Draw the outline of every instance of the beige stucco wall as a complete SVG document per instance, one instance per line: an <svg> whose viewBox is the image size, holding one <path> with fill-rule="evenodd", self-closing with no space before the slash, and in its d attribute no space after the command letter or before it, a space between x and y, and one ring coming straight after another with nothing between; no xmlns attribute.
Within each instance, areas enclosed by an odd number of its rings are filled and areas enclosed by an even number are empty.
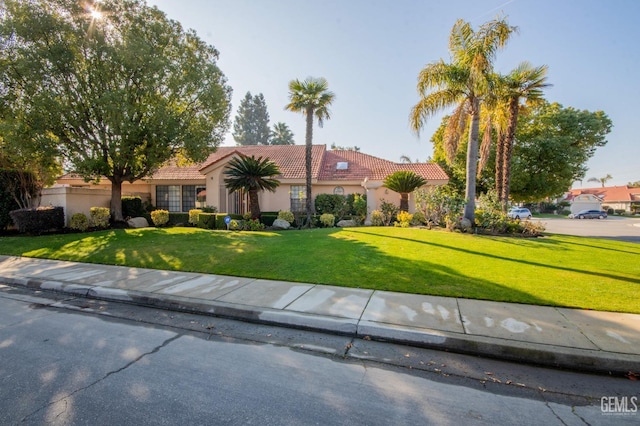
<svg viewBox="0 0 640 426"><path fill-rule="evenodd" d="M64 208L65 222L65 226L69 226L70 218L76 213L83 213L89 217L91 207L109 207L111 198L111 193L110 189L81 188L75 187L53 187L43 189L40 201L40 206L60 206Z"/></svg>
<svg viewBox="0 0 640 426"><path fill-rule="evenodd" d="M582 210L600 209L602 204L599 198L591 194L581 194L575 197L570 207L571 214L574 214Z"/></svg>

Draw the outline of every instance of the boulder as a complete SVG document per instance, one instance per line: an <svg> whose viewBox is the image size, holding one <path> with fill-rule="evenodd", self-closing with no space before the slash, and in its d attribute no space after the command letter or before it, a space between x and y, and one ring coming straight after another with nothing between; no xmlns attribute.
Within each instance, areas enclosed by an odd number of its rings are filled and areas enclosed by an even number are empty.
<svg viewBox="0 0 640 426"><path fill-rule="evenodd" d="M337 224L336 226L339 227L352 227L356 226L356 224L354 220L340 220Z"/></svg>
<svg viewBox="0 0 640 426"><path fill-rule="evenodd" d="M273 222L272 227L274 229L280 229L285 230L290 228L291 226L289 222L285 220L281 219L277 219Z"/></svg>
<svg viewBox="0 0 640 426"><path fill-rule="evenodd" d="M142 217L136 217L128 220L127 223L131 228L140 228L149 227L149 224L146 218Z"/></svg>

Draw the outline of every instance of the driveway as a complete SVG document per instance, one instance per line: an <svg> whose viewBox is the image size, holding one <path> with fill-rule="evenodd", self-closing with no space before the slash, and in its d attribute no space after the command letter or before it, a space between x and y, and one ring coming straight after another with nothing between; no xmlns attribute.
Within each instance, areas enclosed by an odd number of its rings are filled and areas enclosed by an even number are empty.
<svg viewBox="0 0 640 426"><path fill-rule="evenodd" d="M638 243L640 243L640 218L631 218L612 216L604 220L594 219L569 219L565 217L537 219L532 219L545 223L546 231L550 233L613 239Z"/></svg>

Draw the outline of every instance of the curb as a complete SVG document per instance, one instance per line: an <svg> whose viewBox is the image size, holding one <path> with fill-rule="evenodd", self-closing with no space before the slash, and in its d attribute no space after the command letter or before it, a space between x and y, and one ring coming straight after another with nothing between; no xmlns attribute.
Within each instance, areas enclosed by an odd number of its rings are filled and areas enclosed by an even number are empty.
<svg viewBox="0 0 640 426"><path fill-rule="evenodd" d="M622 376L631 371L640 371L640 356L636 355L531 343L428 329L408 327L363 320L332 317L214 301L198 301L190 298L111 288L70 284L58 281L44 281L21 278L0 277L6 284L40 290L59 292L79 297L132 304L161 309L207 315L255 323L342 335L358 338L479 356L513 362L563 369Z"/></svg>

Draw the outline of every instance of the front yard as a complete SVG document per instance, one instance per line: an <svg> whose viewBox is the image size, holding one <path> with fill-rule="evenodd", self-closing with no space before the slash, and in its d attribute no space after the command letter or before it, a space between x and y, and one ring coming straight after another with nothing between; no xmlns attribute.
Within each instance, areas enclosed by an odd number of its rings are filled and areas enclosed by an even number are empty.
<svg viewBox="0 0 640 426"><path fill-rule="evenodd" d="M369 227L272 232L229 232L177 227L109 230L90 233L52 235L36 237L0 237L0 254L25 256L160 269L192 271L229 275L435 295L624 312L639 313L638 292L640 285L640 245L608 240L555 235L540 238L490 237L411 228Z"/></svg>

